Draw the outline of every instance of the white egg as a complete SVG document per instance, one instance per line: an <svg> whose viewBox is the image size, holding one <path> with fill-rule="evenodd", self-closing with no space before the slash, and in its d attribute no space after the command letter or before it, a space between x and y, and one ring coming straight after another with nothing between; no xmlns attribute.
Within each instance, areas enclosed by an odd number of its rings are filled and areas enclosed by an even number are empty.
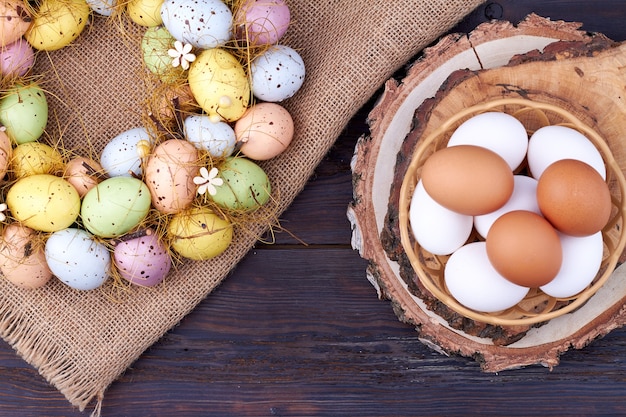
<svg viewBox="0 0 626 417"><path fill-rule="evenodd" d="M532 176L538 179L546 168L554 162L564 159L575 159L586 163L591 166L599 172L603 179L606 179L606 168L600 153L588 138L576 130L568 127L555 125L540 128L530 137L527 154L528 165Z"/></svg>
<svg viewBox="0 0 626 417"><path fill-rule="evenodd" d="M448 142L448 146L465 145L472 145L486 148L500 155L508 164L512 170L518 168L526 155L528 144L528 136L524 125L515 117L505 113L497 112L487 112L475 116L462 123L453 133Z"/></svg>
<svg viewBox="0 0 626 417"><path fill-rule="evenodd" d="M214 48L224 44L230 39L233 15L230 9L222 0L165 0L162 5L160 13L162 18L163 24L174 38L184 43L188 43L197 48L204 49Z"/></svg>
<svg viewBox="0 0 626 417"><path fill-rule="evenodd" d="M575 237L563 234L558 232L563 252L563 258L561 267L555 278L547 284L541 287L542 291L551 296L558 298L568 298L577 294L586 288L593 280L599 271L602 260L604 247L603 242L602 233L598 232L592 235L581 237Z"/></svg>
<svg viewBox="0 0 626 417"><path fill-rule="evenodd" d="M489 261L487 255L485 242L474 242L463 246L450 256L444 270L444 277L446 286L451 295L461 304L466 307L481 312L497 312L514 306L525 297L529 289L510 282L500 275L493 267Z"/></svg>
<svg viewBox="0 0 626 417"><path fill-rule="evenodd" d="M435 255L447 255L455 251L467 241L472 230L473 217L460 214L443 207L429 196L420 179L412 197L409 213L409 219L413 235L419 244L426 250Z"/></svg>
<svg viewBox="0 0 626 417"><path fill-rule="evenodd" d="M234 130L228 123L221 121L214 122L208 115L190 115L184 119L184 127L186 139L195 145L198 149L206 151L212 156L217 158L230 156L234 150L236 142L236 136Z"/></svg>
<svg viewBox="0 0 626 417"><path fill-rule="evenodd" d="M117 4L117 0L85 0L91 9L93 11L103 16L111 16Z"/></svg>
<svg viewBox="0 0 626 417"><path fill-rule="evenodd" d="M304 82L305 76L305 65L303 60L299 54L293 49L284 45L274 45L253 60L251 67L251 84L253 95L262 100L270 102L278 102L291 97L299 90Z"/></svg>
<svg viewBox="0 0 626 417"><path fill-rule="evenodd" d="M121 133L115 137L106 145L101 154L100 163L106 173L110 176L132 176L131 172L139 176L142 174L141 161L140 153L136 145L141 141L150 141L150 137L146 129L142 127L130 129Z"/></svg>
<svg viewBox="0 0 626 417"><path fill-rule="evenodd" d="M474 217L474 226L476 230L482 237L486 238L488 232L492 225L501 215L514 210L524 210L533 212L541 215L537 202L536 193L538 181L534 178L523 175L514 175L514 188L511 196L507 202L499 209L490 213Z"/></svg>
<svg viewBox="0 0 626 417"><path fill-rule="evenodd" d="M45 244L45 258L52 273L60 280L69 286L78 290L92 290L101 286L106 280L110 271L111 259L110 253L104 245L95 241L89 233L83 230L74 228L67 228L51 234Z"/></svg>

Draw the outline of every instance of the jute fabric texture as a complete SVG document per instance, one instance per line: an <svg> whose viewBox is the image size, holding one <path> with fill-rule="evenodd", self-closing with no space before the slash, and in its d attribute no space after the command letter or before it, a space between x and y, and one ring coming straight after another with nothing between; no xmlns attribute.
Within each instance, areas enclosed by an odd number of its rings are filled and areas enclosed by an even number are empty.
<svg viewBox="0 0 626 417"><path fill-rule="evenodd" d="M306 63L306 82L296 96L284 103L294 119L297 134L286 152L263 165L273 184L277 217L292 202L352 116L396 70L480 4L482 0L423 0L315 1L291 0L292 24L283 43L297 49ZM50 383L63 393L71 404L83 410L101 402L107 387L168 330L174 326L214 289L237 264L267 227L267 223L261 222L235 232L234 242L223 255L205 262L183 262L159 288L137 289L115 301L103 291L82 292L71 289L55 279L40 290L24 291L0 279L0 335ZM96 17L74 44L59 51L38 55L34 74L42 74L41 84L48 94L50 111L46 140L80 154L91 153L96 158L106 143L116 135L141 123L141 102L145 95L137 28L130 27L122 36L117 25L102 17Z"/></svg>

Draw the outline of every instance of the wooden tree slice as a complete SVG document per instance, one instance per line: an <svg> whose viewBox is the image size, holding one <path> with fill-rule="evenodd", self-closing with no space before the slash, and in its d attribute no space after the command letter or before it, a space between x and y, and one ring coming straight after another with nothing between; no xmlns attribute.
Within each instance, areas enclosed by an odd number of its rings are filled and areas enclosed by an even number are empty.
<svg viewBox="0 0 626 417"><path fill-rule="evenodd" d="M481 25L468 35L456 34L445 37L435 46L424 51L422 58L414 63L401 83L392 79L386 83L384 93L369 116L370 135L362 138L357 145L353 162L354 201L347 213L353 225L353 246L369 263L366 274L381 298L389 299L399 319L416 326L424 343L443 353L453 353L478 359L484 371L496 371L534 364L552 367L558 364L560 354L572 347L578 349L626 322L626 269L619 267L603 287L581 308L537 327L521 326L495 326L472 321L450 311L431 297L410 274L410 266L400 244L397 222L399 188L417 141L459 110L481 102L504 97L522 97L559 105L578 117L606 139L615 158L622 167L626 167L626 148L620 136L626 127L623 118L626 111L623 90L626 80L626 45L618 44L599 34L582 32L578 23L556 22L531 14L516 27L507 22L492 22Z"/></svg>

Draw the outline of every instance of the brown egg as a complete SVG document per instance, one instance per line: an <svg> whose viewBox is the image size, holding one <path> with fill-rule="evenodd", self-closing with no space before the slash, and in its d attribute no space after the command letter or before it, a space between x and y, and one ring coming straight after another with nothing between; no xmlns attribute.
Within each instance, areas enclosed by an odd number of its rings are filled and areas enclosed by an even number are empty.
<svg viewBox="0 0 626 417"><path fill-rule="evenodd" d="M67 163L64 174L64 178L77 190L81 198L90 190L97 185L100 181L104 172L102 166L97 162L89 158L79 156L72 159Z"/></svg>
<svg viewBox="0 0 626 417"><path fill-rule="evenodd" d="M557 229L566 234L574 236L588 236L600 231L607 223L610 217L612 207L610 191L608 186L597 171L589 165L578 160L570 159L564 159L553 163L547 167L538 180L537 189L537 200L539 208L546 219Z"/></svg>
<svg viewBox="0 0 626 417"><path fill-rule="evenodd" d="M44 251L44 246L38 239L37 233L32 229L22 226L17 223L13 223L5 226L2 236L2 240L0 243L0 270L7 280L18 286L27 289L33 289L38 288L46 284L53 275L49 268L46 261Z"/></svg>
<svg viewBox="0 0 626 417"><path fill-rule="evenodd" d="M12 147L10 139L6 132L6 128L0 126L0 180L2 180L6 174L11 160L12 154Z"/></svg>
<svg viewBox="0 0 626 417"><path fill-rule="evenodd" d="M469 145L459 145L441 149L429 157L423 165L421 176L425 190L436 201L443 206L458 213L469 215L480 215L489 213L503 206L511 196L514 184L513 173L505 160L493 151L481 147Z"/></svg>
<svg viewBox="0 0 626 417"><path fill-rule="evenodd" d="M518 285L531 288L544 285L553 280L559 271L562 263L562 248L558 234L551 224L541 216L533 212L522 210L515 210L502 215L494 222L489 231L486 240L486 248L488 259L496 270L505 278Z"/></svg>

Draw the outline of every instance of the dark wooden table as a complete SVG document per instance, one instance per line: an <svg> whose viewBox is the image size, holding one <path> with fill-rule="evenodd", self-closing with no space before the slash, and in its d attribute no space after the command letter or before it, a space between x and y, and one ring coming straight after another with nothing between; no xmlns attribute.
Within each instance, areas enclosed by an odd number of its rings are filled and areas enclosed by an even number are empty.
<svg viewBox="0 0 626 417"><path fill-rule="evenodd" d="M477 415L562 416L626 415L626 329L618 329L583 349L564 353L560 365L551 371L539 366L493 374L483 373L472 359L442 356L421 344L415 329L398 321L388 302L378 300L374 289L365 278L365 263L350 246L350 226L344 213L351 200L351 176L349 165L357 138L367 131L366 117L373 104L373 99L354 117L293 206L282 216L283 224L307 246L285 233L278 235L276 245L258 245L212 295L149 350L107 390L102 410L103 416L357 416ZM509 1L487 2L453 30L467 32L491 16L516 22L532 11L555 20L581 21L587 31L599 31L616 40L626 40L626 1L559 0L545 1ZM20 359L5 342L0 342L0 416L79 416L60 393L46 383L36 371Z"/></svg>

